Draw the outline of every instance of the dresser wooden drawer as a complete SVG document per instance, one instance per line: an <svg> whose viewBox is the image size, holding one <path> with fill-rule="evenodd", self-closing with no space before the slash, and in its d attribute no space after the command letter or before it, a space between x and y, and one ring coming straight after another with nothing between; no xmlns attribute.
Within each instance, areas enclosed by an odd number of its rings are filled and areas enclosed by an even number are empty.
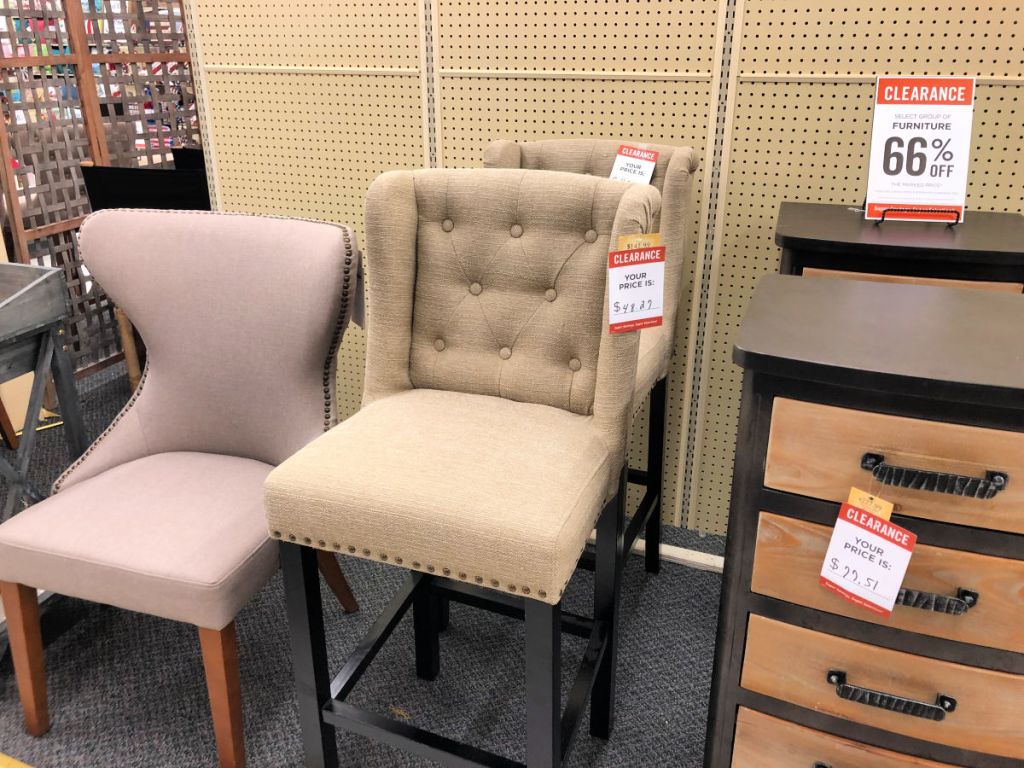
<svg viewBox="0 0 1024 768"><path fill-rule="evenodd" d="M944 745L1024 760L1024 732L1019 715L1024 707L1024 677L912 655L806 629L751 614L749 621L741 684L746 689L844 719ZM860 699L860 688L916 701L935 709L939 695L956 700L955 708L940 721L889 710L839 696L836 684L828 680L831 671L845 674L844 694ZM892 706L908 706L890 698Z"/></svg>
<svg viewBox="0 0 1024 768"><path fill-rule="evenodd" d="M823 268L805 267L802 272L803 276L859 280L861 281L895 283L960 288L989 291L1013 293L1021 293L1024 289L1024 284L1018 283L987 281L978 281L942 278L855 272Z"/></svg>
<svg viewBox="0 0 1024 768"><path fill-rule="evenodd" d="M752 576L752 591L789 602L874 623L966 643L1024 653L1024 562L926 545L916 546L903 586L918 607L898 603L891 617L887 619L854 605L819 585L818 579L833 528L762 511L759 520ZM961 588L978 594L976 602L966 609L964 600L933 600L931 595L955 599Z"/></svg>
<svg viewBox="0 0 1024 768"><path fill-rule="evenodd" d="M830 768L954 768L949 765L893 752L817 731L746 708L739 708L731 768L810 768L818 764L826 765Z"/></svg>
<svg viewBox="0 0 1024 768"><path fill-rule="evenodd" d="M831 501L845 501L851 486L861 487L898 504L900 514L989 529L1024 532L1024 433L921 420L778 398L774 400L764 482L770 488ZM943 488L961 488L964 493L990 494L989 499L903 486L901 484ZM864 467L874 461L880 467L874 471ZM1006 481L1000 486L999 473L1005 473Z"/></svg>

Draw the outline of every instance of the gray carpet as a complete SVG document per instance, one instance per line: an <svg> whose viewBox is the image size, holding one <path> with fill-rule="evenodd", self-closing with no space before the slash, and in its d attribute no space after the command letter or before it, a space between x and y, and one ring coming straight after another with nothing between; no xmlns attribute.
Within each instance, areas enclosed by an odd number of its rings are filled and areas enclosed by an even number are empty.
<svg viewBox="0 0 1024 768"><path fill-rule="evenodd" d="M196 632L188 626L68 599L59 610L79 620L46 649L53 730L40 740L24 736L9 659L0 663L0 750L36 768L102 768L109 766L172 768L215 765L215 751ZM658 577L646 576L640 558L631 558L623 592L624 621L619 665L617 721L612 740L602 743L581 730L571 761L572 766L666 766L694 768L701 765L720 576L666 564ZM442 676L428 684L415 678L411 621L403 622L349 700L359 705L520 760L525 759L524 738L523 634L522 623L453 604L451 628L442 637ZM251 768L301 766L281 585L278 577L251 602L238 618L247 746ZM343 562L363 609L347 617L325 591L330 653L334 670L360 639L403 578L398 568L348 559ZM342 766L365 768L429 765L424 761L345 733L338 740ZM108 378L82 396L93 436L128 394L122 378ZM589 612L591 575L579 573L565 597L569 610ZM563 694L567 691L584 642L567 636L563 642ZM59 430L51 430L39 444L55 462L62 449L56 444ZM58 468L41 469L40 481ZM700 541L718 547L711 536Z"/></svg>

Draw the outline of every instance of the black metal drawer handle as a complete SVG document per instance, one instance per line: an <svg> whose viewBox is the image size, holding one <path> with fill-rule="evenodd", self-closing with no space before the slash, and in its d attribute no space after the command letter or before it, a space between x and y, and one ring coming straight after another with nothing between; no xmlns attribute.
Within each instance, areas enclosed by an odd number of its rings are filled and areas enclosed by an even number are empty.
<svg viewBox="0 0 1024 768"><path fill-rule="evenodd" d="M830 670L827 674L827 682L835 686L837 696L843 699L862 704L916 717L937 721L943 721L947 713L953 712L957 704L956 699L939 693L934 705L899 696L848 684L846 672L839 670Z"/></svg>
<svg viewBox="0 0 1024 768"><path fill-rule="evenodd" d="M901 588L895 604L904 606L956 616L962 615L975 606L979 599L979 593L959 587L956 596L950 596L910 589Z"/></svg>
<svg viewBox="0 0 1024 768"><path fill-rule="evenodd" d="M1009 480L1008 473L999 471L987 471L982 478L942 472L895 466L885 463L884 455L873 453L865 453L861 460L861 468L871 471L873 478L884 485L980 499L990 499L1005 488Z"/></svg>

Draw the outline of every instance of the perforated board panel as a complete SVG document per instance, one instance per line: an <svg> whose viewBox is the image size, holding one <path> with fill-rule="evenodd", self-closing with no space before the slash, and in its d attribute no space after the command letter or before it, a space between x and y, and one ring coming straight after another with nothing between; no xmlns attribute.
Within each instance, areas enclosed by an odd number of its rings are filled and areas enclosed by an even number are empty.
<svg viewBox="0 0 1024 768"><path fill-rule="evenodd" d="M445 167L480 166L486 144L495 139L533 140L551 138L623 138L693 147L704 164L709 122L713 120L712 86L719 4L716 0L617 2L613 1L477 2L470 0L436 0L439 74L438 142ZM669 381L664 521L678 522L689 399L685 391L692 287L702 211L704 168L697 173L692 200L691 257L679 313L676 352ZM646 406L631 435L630 465L646 467ZM631 505L639 501L640 488L630 486Z"/></svg>
<svg viewBox="0 0 1024 768"><path fill-rule="evenodd" d="M243 0L193 0L186 5L192 31L194 64L199 69L204 126L218 209L322 219L352 225L363 242L363 206L369 183L387 169L422 167L425 155L424 121L420 59L420 10L417 2L375 1L337 3L323 0L289 3ZM362 390L366 335L354 325L346 332L338 360L339 415L343 418L358 410Z"/></svg>
<svg viewBox="0 0 1024 768"><path fill-rule="evenodd" d="M730 362L733 338L758 276L778 269L779 250L774 244L774 224L781 200L859 204L863 201L871 126L875 74L972 74L979 76L967 208L1021 211L1024 191L1018 148L1024 144L1024 8L1019 2L968 6L929 3L870 5L798 0L751 0L740 5L726 138L724 208L719 211L720 229L717 233L698 413L697 456L689 526L708 531L726 530L738 414L740 371Z"/></svg>

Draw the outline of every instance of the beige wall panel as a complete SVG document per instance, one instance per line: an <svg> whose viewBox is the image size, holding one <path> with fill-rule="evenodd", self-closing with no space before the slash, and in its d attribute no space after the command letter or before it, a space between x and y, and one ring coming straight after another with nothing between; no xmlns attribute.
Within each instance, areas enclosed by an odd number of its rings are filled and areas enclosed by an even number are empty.
<svg viewBox="0 0 1024 768"><path fill-rule="evenodd" d="M689 525L705 531L724 532L727 520L738 417L740 372L730 361L734 335L758 277L778 269L779 250L774 243L774 224L781 200L845 203L859 207L865 192L875 74L976 74L981 78L977 93L967 205L971 209L1019 211L1024 207L1024 184L1017 166L1018 149L1024 141L1024 52L1020 43L1024 6L1017 4L971 9L970 15L959 6L924 4L887 6L876 18L844 3L761 0L745 3L735 60L739 65L726 132L726 179L705 337L697 445L701 459L694 473Z"/></svg>
<svg viewBox="0 0 1024 768"><path fill-rule="evenodd" d="M756 0L745 3L741 56L741 73L812 73L816 76L854 74L969 75L1000 77L1023 74L1020 33L1024 30L1024 10L1020 3L998 3L974 5L916 2L895 2L866 7L860 4L830 0Z"/></svg>
<svg viewBox="0 0 1024 768"><path fill-rule="evenodd" d="M532 140L546 138L631 138L641 141L692 146L703 160L711 98L711 80L609 80L495 76L487 77L449 75L441 78L440 116L444 166L481 166L484 149L493 138ZM684 389L694 265L699 257L697 245L704 174L701 168L695 180L692 201L693 214L690 235L690 262L678 317L676 352L669 380L665 502L663 510L665 522L674 522L679 498L686 443L685 425L689 401ZM638 418L631 440L631 466L646 466L647 418ZM638 502L641 489L630 486L631 502Z"/></svg>
<svg viewBox="0 0 1024 768"><path fill-rule="evenodd" d="M204 81L209 120L215 139L220 209L321 219L353 225L363 243L363 204L370 182L385 169L422 167L423 149L420 83L418 76L207 71ZM346 332L338 361L339 413L343 418L358 410L362 389L366 334L354 325Z"/></svg>
<svg viewBox="0 0 1024 768"><path fill-rule="evenodd" d="M417 3L409 0L377 0L360 2L323 0L190 0L194 22L202 34L206 66L241 65L251 68L282 67L419 68L419 14Z"/></svg>
<svg viewBox="0 0 1024 768"><path fill-rule="evenodd" d="M522 2L518 0L485 3L478 0L434 0L439 8L440 59L437 65L443 70L511 69L520 70L626 72L662 73L695 72L710 73L714 66L718 1L642 0L627 3L620 0Z"/></svg>

